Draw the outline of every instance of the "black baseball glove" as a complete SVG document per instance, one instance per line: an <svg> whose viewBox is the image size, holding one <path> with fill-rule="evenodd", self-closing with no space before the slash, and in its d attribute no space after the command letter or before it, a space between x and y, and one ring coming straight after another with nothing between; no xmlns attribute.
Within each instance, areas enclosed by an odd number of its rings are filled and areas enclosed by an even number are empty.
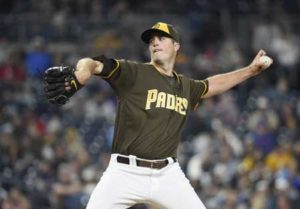
<svg viewBox="0 0 300 209"><path fill-rule="evenodd" d="M83 87L78 81L74 73L75 71L76 70L72 67L68 66L53 66L55 67L48 68L45 72L44 77L45 85L44 90L48 100L50 103L58 105L63 105L68 102L69 98L73 96L79 89ZM65 83L69 83L69 88L71 88L67 90Z"/></svg>

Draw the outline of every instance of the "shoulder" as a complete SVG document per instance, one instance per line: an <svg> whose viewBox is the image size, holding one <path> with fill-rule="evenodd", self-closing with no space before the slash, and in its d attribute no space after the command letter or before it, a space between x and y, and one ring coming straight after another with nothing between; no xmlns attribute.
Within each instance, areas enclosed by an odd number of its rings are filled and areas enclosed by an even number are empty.
<svg viewBox="0 0 300 209"><path fill-rule="evenodd" d="M195 79L182 74L177 74L178 77L182 80L183 80L196 83L206 82L206 80L200 79Z"/></svg>
<svg viewBox="0 0 300 209"><path fill-rule="evenodd" d="M119 62L120 66L139 69L147 69L152 68L152 65L148 63L144 63L136 61L129 60L123 59L116 59L117 62Z"/></svg>
<svg viewBox="0 0 300 209"><path fill-rule="evenodd" d="M125 63L133 65L146 65L146 63L144 63L132 60L124 59L114 59L117 61L121 63Z"/></svg>
<svg viewBox="0 0 300 209"><path fill-rule="evenodd" d="M183 81L189 81L192 80L188 77L182 74L177 74L175 71L175 76L176 74L177 78Z"/></svg>

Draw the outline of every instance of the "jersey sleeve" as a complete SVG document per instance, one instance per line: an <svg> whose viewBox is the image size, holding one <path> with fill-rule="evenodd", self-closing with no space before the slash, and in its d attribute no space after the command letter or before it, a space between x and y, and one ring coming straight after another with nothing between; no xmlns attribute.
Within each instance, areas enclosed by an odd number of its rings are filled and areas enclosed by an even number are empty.
<svg viewBox="0 0 300 209"><path fill-rule="evenodd" d="M104 66L102 72L97 76L99 76L108 82L116 92L117 94L121 94L124 93L130 89L133 85L135 81L137 72L137 67L135 63L130 61L125 60L109 59L105 57L101 56L102 57L97 57L92 59L100 61L102 62Z"/></svg>
<svg viewBox="0 0 300 209"><path fill-rule="evenodd" d="M190 83L190 87L191 103L191 107L192 109L196 109L198 106L202 96L204 96L207 92L209 87L208 82L208 80L192 80L191 78Z"/></svg>

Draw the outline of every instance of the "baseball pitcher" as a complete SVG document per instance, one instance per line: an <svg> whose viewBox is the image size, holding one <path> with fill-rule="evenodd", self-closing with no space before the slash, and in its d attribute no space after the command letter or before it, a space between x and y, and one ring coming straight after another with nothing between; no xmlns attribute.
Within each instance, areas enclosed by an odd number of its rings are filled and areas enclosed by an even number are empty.
<svg viewBox="0 0 300 209"><path fill-rule="evenodd" d="M75 69L69 66L57 66L47 69L45 73L45 92L50 103L60 105L65 104L74 93L84 86L93 75L99 76L110 84L118 99L118 106L116 118L112 153L109 165L94 190L87 205L87 209L126 209L137 203L151 204L162 209L206 209L182 171L177 161L176 154L177 147L180 141L182 129L189 113L198 106L200 100L225 92L236 85L260 73L271 65L273 61L266 54L263 50L259 51L252 63L245 67L228 73L216 75L203 80L195 80L176 73L174 66L177 54L180 47L180 38L178 33L172 25L162 22L158 22L151 28L142 33L141 38L148 46L151 58L150 63L144 63L108 58L103 55L91 58L83 58L78 61Z"/></svg>

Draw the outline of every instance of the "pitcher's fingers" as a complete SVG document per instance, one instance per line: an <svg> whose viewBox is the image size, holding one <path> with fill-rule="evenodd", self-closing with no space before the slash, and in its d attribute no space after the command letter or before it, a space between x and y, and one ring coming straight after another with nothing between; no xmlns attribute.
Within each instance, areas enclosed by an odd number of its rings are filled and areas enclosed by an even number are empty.
<svg viewBox="0 0 300 209"><path fill-rule="evenodd" d="M260 49L259 53L261 56L265 56L266 54L265 50L261 49Z"/></svg>
<svg viewBox="0 0 300 209"><path fill-rule="evenodd" d="M255 58L255 59L259 59L258 58L263 56L267 54L266 53L263 49L260 49Z"/></svg>

